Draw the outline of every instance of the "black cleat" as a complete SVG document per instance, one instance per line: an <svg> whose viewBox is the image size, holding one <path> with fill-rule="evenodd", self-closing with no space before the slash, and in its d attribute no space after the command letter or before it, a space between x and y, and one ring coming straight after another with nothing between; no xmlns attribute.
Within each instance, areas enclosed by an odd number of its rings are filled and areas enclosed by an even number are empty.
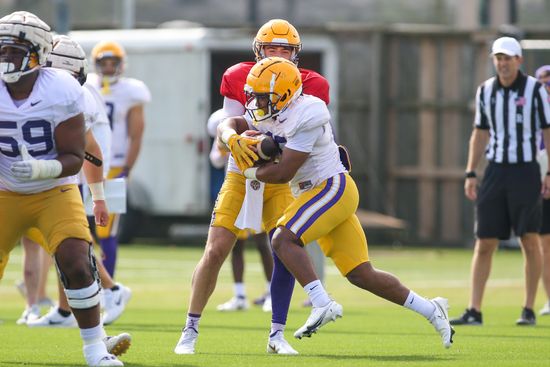
<svg viewBox="0 0 550 367"><path fill-rule="evenodd" d="M516 325L525 326L532 326L536 325L536 317L534 311L531 309L524 307L521 314L520 318L516 321Z"/></svg>
<svg viewBox="0 0 550 367"><path fill-rule="evenodd" d="M472 325L481 326L482 324L482 313L475 310L476 309L470 308L472 309L466 309L465 311L460 317L456 318L450 320L450 324L453 325Z"/></svg>

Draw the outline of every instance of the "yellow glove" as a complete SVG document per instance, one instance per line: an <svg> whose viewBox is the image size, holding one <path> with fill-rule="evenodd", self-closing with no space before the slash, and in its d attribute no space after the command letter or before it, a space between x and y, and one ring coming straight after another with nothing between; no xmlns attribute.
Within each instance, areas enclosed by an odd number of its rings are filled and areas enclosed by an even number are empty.
<svg viewBox="0 0 550 367"><path fill-rule="evenodd" d="M254 162L259 158L257 154L249 147L254 146L258 143L258 139L247 137L241 136L237 134L232 134L227 140L227 145L230 150L233 157L238 167L242 171L253 166Z"/></svg>

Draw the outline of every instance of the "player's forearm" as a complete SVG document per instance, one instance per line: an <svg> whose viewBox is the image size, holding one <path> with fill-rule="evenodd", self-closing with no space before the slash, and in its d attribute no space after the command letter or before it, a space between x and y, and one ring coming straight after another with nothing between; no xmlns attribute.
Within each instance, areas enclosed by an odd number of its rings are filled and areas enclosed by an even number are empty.
<svg viewBox="0 0 550 367"><path fill-rule="evenodd" d="M57 159L61 164L62 167L61 174L59 174L58 178L76 175L81 169L83 165L84 159L84 151L80 152L77 152L61 154L58 155Z"/></svg>
<svg viewBox="0 0 550 367"><path fill-rule="evenodd" d="M130 170L134 167L135 163L137 160L139 153L141 149L141 139L131 139L127 153L126 166L128 170Z"/></svg>
<svg viewBox="0 0 550 367"><path fill-rule="evenodd" d="M103 171L102 167L99 167L87 161L84 161L82 169L83 169L84 175L86 179L86 182L90 183L94 183L103 182Z"/></svg>
<svg viewBox="0 0 550 367"><path fill-rule="evenodd" d="M246 178L255 178L251 176L254 175L257 180L267 183L278 184L288 183L292 179L293 175L291 175L285 171L282 165L274 163L269 163L261 166L256 169L252 167L253 172L246 170L250 172L250 177L245 173Z"/></svg>

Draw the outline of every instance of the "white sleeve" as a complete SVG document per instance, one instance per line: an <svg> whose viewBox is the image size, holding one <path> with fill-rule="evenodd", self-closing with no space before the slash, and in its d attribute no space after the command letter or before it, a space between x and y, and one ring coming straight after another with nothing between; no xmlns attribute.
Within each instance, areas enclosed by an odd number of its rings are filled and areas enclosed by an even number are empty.
<svg viewBox="0 0 550 367"><path fill-rule="evenodd" d="M100 147L102 153L103 159L103 169L104 177L106 177L110 167L111 149L111 143L112 139L111 134L111 130L109 124L96 124L98 123L92 125L91 129L94 136Z"/></svg>
<svg viewBox="0 0 550 367"><path fill-rule="evenodd" d="M245 109L243 105L238 101L230 98L224 97L223 107L223 111L224 111L226 116L229 117L237 116L241 116L245 114Z"/></svg>
<svg viewBox="0 0 550 367"><path fill-rule="evenodd" d="M323 136L325 128L324 126L319 126L312 129L302 130L297 131L293 136L289 138L288 142L286 143L285 147L293 150L302 152L307 153L311 153L318 139Z"/></svg>
<svg viewBox="0 0 550 367"><path fill-rule="evenodd" d="M224 109L218 109L218 110L212 113L209 118L207 122L207 130L208 134L212 137L216 137L217 133L217 128L220 123L226 118L229 116L225 114L225 113Z"/></svg>

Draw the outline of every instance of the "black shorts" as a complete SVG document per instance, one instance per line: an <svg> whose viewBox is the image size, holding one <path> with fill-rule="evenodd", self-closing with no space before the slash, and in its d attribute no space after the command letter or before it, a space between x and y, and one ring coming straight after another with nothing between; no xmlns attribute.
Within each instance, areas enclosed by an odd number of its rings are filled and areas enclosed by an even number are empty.
<svg viewBox="0 0 550 367"><path fill-rule="evenodd" d="M506 165L491 162L486 169L483 180L479 188L476 206L476 234L478 238L496 238L504 240L510 238L512 228L516 236L521 236L527 233L538 233L542 222L542 211L541 182L539 166L537 162Z"/></svg>
<svg viewBox="0 0 550 367"><path fill-rule="evenodd" d="M546 235L550 234L550 199L546 199L548 200L543 200L542 219L542 223L540 231L541 236L542 235Z"/></svg>

